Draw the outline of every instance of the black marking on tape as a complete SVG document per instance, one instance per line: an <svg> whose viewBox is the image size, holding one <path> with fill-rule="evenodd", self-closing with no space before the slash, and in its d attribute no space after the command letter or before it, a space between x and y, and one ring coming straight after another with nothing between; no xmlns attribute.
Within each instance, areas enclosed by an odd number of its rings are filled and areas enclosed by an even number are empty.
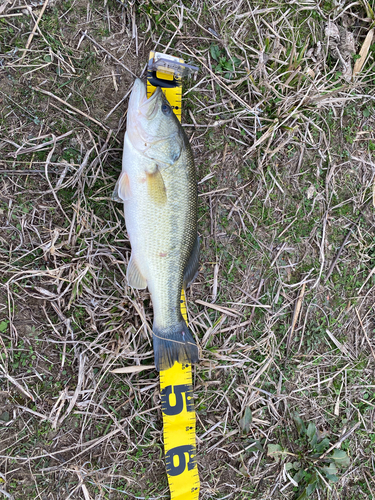
<svg viewBox="0 0 375 500"><path fill-rule="evenodd" d="M183 445L171 449L166 453L165 457L167 472L170 476L177 476L183 473L187 467L188 471L192 470L197 464L196 455L196 451L195 446L191 445ZM174 465L174 457L178 456L178 465Z"/></svg>
<svg viewBox="0 0 375 500"><path fill-rule="evenodd" d="M179 385L174 386L170 385L162 389L161 394L161 402L162 410L164 414L170 416L179 414L183 411L184 407L184 399L185 399L186 411L190 412L194 411L193 399L192 394L192 387L186 384ZM170 395L174 394L176 401L175 405L170 405ZM185 398L182 397L185 393Z"/></svg>
<svg viewBox="0 0 375 500"><path fill-rule="evenodd" d="M157 77L157 72L158 71L148 70L147 75L147 79L149 83L155 87L169 88L173 88L177 87L182 86L182 80L173 76L173 80L168 80L161 78Z"/></svg>

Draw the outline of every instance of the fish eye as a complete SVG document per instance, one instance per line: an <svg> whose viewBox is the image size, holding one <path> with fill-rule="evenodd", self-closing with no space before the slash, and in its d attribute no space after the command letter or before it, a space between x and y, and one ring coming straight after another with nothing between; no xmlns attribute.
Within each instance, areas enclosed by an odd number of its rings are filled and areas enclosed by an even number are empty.
<svg viewBox="0 0 375 500"><path fill-rule="evenodd" d="M164 103L163 103L161 107L161 111L167 116L169 116L171 114L172 110L170 106L168 104Z"/></svg>

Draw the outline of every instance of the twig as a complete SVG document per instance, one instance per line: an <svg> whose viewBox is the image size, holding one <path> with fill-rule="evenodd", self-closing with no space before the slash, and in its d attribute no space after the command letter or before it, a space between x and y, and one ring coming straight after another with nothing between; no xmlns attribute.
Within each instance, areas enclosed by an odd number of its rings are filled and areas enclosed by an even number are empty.
<svg viewBox="0 0 375 500"><path fill-rule="evenodd" d="M23 16L25 14L23 13L15 13L13 14L6 14L0 15L0 19L6 18L15 17Z"/></svg>
<svg viewBox="0 0 375 500"><path fill-rule="evenodd" d="M48 4L49 0L45 0L45 1L32 31L29 36L25 47L25 50L20 60L22 61L26 54L26 52L29 48L33 39L34 36L38 28L38 26L40 22L46 8Z"/></svg>
<svg viewBox="0 0 375 500"><path fill-rule="evenodd" d="M28 175L39 174L43 175L44 174L44 170L16 170L6 169L4 170L0 170L0 175Z"/></svg>
<svg viewBox="0 0 375 500"><path fill-rule="evenodd" d="M220 333L223 333L231 331L235 329L243 327L248 325L251 323L251 319L247 320L238 324L234 325L221 329L220 328Z"/></svg>
<svg viewBox="0 0 375 500"><path fill-rule="evenodd" d="M264 279L261 279L260 281L256 295L256 299L258 299L260 295L261 291L262 288L264 283ZM255 313L255 307L253 307L249 320L251 324L251 322Z"/></svg>
<svg viewBox="0 0 375 500"><path fill-rule="evenodd" d="M358 318L360 324L363 332L365 336L367 342L370 348L372 355L375 361L375 353L373 348L371 344L365 329L361 319L358 312L357 308L355 308L356 314Z"/></svg>
<svg viewBox="0 0 375 500"><path fill-rule="evenodd" d="M86 356L82 354L80 354L79 359L79 368L77 385L74 393L70 401L68 408L63 416L59 419L58 424L62 425L61 424L69 415L73 409L80 394L84 380Z"/></svg>
<svg viewBox="0 0 375 500"><path fill-rule="evenodd" d="M286 349L286 356L288 356L290 347L290 344L295 327L299 316L305 291L306 283L303 283L300 293L296 302L295 305L292 321L292 323L290 331L288 335Z"/></svg>
<svg viewBox="0 0 375 500"><path fill-rule="evenodd" d="M314 463L316 463L324 458L334 449L339 447L343 441L345 441L361 424L361 422L357 422L354 426L341 436L339 440L334 444L329 447L319 458L314 461Z"/></svg>
<svg viewBox="0 0 375 500"><path fill-rule="evenodd" d="M108 133L109 128L104 125L98 121L67 102L50 92L43 89L37 88L39 87L32 87L32 89L38 92L40 92L58 101L71 109L99 126Z"/></svg>
<svg viewBox="0 0 375 500"><path fill-rule="evenodd" d="M357 295L359 295L366 284L373 275L375 272L375 266L370 272L369 274L360 288L357 293L359 294Z"/></svg>
<svg viewBox="0 0 375 500"><path fill-rule="evenodd" d="M125 373L138 373L144 370L148 370L153 369L156 367L153 365L132 365L134 366L123 367L110 370L110 373L122 374Z"/></svg>
<svg viewBox="0 0 375 500"><path fill-rule="evenodd" d="M289 394L291 395L309 389L316 386L331 382L334 378L335 378L347 368L350 364L351 363L346 364L346 365L333 375L321 381L305 386L301 388L295 389Z"/></svg>
<svg viewBox="0 0 375 500"><path fill-rule="evenodd" d="M82 32L82 36L89 39L89 40L101 50L103 51L113 59L118 64L131 74L133 77L137 78L137 75L134 73L118 59L101 45L97 42L89 35L88 36L87 32Z"/></svg>
<svg viewBox="0 0 375 500"><path fill-rule="evenodd" d="M55 191L55 190L52 185L48 175L48 169L50 162L51 159L54 153L56 147L56 143L54 143L52 149L49 153L46 160L45 167L45 176L51 191L61 211L64 215L70 224L71 222L68 216L62 207L60 202ZM54 140L54 135L53 138Z"/></svg>
<svg viewBox="0 0 375 500"><path fill-rule="evenodd" d="M346 235L344 240L335 257L332 262L330 267L327 273L324 283L326 283L333 271L342 252L346 244L353 229L356 225L356 223L353 223L349 229L347 235Z"/></svg>
<svg viewBox="0 0 375 500"><path fill-rule="evenodd" d="M197 299L195 302L196 303L218 311L230 316L235 317L239 316L243 316L244 315L240 313L234 309L225 307L224 306L220 306Z"/></svg>
<svg viewBox="0 0 375 500"><path fill-rule="evenodd" d="M284 242L279 249L276 255L270 265L270 268L272 268L276 261L284 250L286 246L286 243Z"/></svg>
<svg viewBox="0 0 375 500"><path fill-rule="evenodd" d="M4 367L0 364L0 369L8 380L10 382L14 385L24 394L34 402L35 400L34 398L28 390L27 390L20 384L11 376L7 373Z"/></svg>
<svg viewBox="0 0 375 500"><path fill-rule="evenodd" d="M317 287L320 281L324 266L325 260L325 256L324 249L325 239L326 227L328 216L328 212L327 210L325 214L323 217L323 224L322 237L320 247L320 256L321 262L320 266L319 275L314 284L312 287L313 289Z"/></svg>
<svg viewBox="0 0 375 500"><path fill-rule="evenodd" d="M0 493L4 495L4 496L10 500L14 500L14 496L5 490L1 487L0 488Z"/></svg>
<svg viewBox="0 0 375 500"><path fill-rule="evenodd" d="M29 148L21 149L20 149L13 153L9 153L8 156L11 156L16 157L21 154L26 154L40 150L51 144L55 144L56 142L61 140L69 136L73 133L73 129L60 136L56 137L55 137L49 141L34 146Z"/></svg>
<svg viewBox="0 0 375 500"><path fill-rule="evenodd" d="M214 271L213 285L212 292L212 303L216 303L215 302L217 298L218 282L219 264L215 262Z"/></svg>
<svg viewBox="0 0 375 500"><path fill-rule="evenodd" d="M105 122L112 114L126 99L131 92L132 88L128 90L128 91L121 99L112 109L106 116L104 119Z"/></svg>
<svg viewBox="0 0 375 500"><path fill-rule="evenodd" d="M206 69L221 87L224 89L236 100L245 108L250 112L253 114L258 114L254 110L254 108L250 107L247 103L228 87L200 58L183 43L182 44L192 57L195 57Z"/></svg>
<svg viewBox="0 0 375 500"><path fill-rule="evenodd" d="M339 350L346 356L352 358L352 356L351 354L348 350L345 345L344 345L336 339L336 337L327 329L326 328L326 332L329 337Z"/></svg>

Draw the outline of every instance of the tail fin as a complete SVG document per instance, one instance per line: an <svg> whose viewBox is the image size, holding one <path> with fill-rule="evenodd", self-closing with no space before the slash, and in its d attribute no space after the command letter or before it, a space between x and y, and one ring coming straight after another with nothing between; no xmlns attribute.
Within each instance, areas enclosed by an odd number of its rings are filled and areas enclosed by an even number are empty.
<svg viewBox="0 0 375 500"><path fill-rule="evenodd" d="M153 329L153 343L155 362L156 367L158 371L165 370L173 366L175 362L192 364L198 362L199 358L197 346L183 318L180 322L173 326L165 329L159 329L154 326Z"/></svg>

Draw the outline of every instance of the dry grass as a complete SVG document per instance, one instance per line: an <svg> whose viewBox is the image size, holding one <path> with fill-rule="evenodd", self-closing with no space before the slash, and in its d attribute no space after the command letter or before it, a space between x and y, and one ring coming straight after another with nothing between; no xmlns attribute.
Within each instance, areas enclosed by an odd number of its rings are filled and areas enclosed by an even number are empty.
<svg viewBox="0 0 375 500"><path fill-rule="evenodd" d="M351 460L338 470L335 484L324 477L309 497L327 499L373 499L375 388L374 300L375 296L374 203L375 176L374 47L369 40L375 21L370 2L296 0L285 2L206 1L181 4L170 1L127 3L81 0L33 2L6 0L0 7L0 334L0 497L19 499L66 499L169 498L162 451L162 434L158 376L154 369L127 374L110 373L114 368L153 364L151 338L152 310L147 293L130 290L124 276L130 253L121 207L110 199L120 168L127 99L134 75L143 76L149 49L179 54L201 68L196 79L185 82L183 123L190 135L198 171L200 195L199 228L202 240L202 269L188 296L190 325L200 344L202 361L194 371L201 499L295 499L305 490L301 479L299 494L293 480L299 467L312 475L320 459L313 456L313 446L299 432L299 419L315 424L320 438L329 438L321 460L340 448Z"/></svg>

